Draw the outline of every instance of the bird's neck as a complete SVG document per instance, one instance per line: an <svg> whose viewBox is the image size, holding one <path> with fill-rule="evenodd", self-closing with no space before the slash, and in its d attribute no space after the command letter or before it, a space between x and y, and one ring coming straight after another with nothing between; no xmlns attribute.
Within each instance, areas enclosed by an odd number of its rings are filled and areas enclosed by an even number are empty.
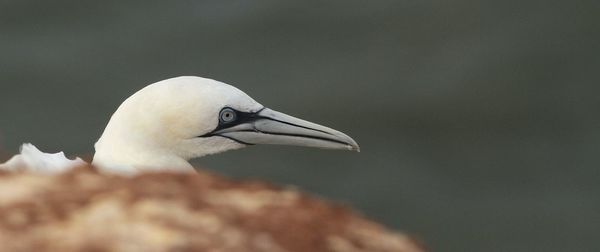
<svg viewBox="0 0 600 252"><path fill-rule="evenodd" d="M102 171L113 173L128 174L133 174L146 171L162 171L185 172L193 172L194 168L187 160L175 154L161 148L157 148L147 143L127 142L125 138L112 138L102 136L95 146L96 152L94 156L92 164Z"/></svg>

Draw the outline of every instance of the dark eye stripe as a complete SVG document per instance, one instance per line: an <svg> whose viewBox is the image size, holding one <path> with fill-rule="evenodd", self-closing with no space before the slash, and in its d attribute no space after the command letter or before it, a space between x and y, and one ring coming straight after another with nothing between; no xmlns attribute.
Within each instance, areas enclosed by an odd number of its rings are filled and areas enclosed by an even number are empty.
<svg viewBox="0 0 600 252"><path fill-rule="evenodd" d="M206 137L213 136L213 133L220 130L236 126L237 125L253 121L264 117L262 117L257 114L264 110L264 107L261 109L255 112L242 112L229 107L224 107L219 114L219 123L217 127L212 131L200 137ZM227 109L229 109L234 112L235 116L235 120L228 122L223 122L221 118L222 112Z"/></svg>

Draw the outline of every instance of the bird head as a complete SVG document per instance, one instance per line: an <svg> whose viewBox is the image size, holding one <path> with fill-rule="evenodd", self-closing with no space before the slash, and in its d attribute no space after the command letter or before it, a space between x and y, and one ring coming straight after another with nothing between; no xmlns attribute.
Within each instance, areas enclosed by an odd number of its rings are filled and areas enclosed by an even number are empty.
<svg viewBox="0 0 600 252"><path fill-rule="evenodd" d="M96 151L93 164L105 170L132 172L142 169L160 169L193 170L188 160L199 157L258 144L268 144L289 145L348 150L359 150L357 143L344 133L313 123L287 115L265 107L240 90L232 86L215 80L198 77L185 76L165 80L149 85L128 98L114 113L101 137L95 145Z"/></svg>

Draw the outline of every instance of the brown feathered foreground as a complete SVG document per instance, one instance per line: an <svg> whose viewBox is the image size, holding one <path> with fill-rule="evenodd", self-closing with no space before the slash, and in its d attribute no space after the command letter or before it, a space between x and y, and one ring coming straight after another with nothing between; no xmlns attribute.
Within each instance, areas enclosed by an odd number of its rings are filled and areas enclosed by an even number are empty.
<svg viewBox="0 0 600 252"><path fill-rule="evenodd" d="M196 174L173 174L163 173L145 174L130 178L99 174L91 168L83 168L58 176L48 176L20 173L0 173L0 250L5 251L248 251L280 252L289 251L337 251L341 252L368 251L383 251L414 252L422 250L411 238L390 231L380 225L365 219L348 209L305 194L291 188L280 188L258 181L234 181L203 172Z"/></svg>

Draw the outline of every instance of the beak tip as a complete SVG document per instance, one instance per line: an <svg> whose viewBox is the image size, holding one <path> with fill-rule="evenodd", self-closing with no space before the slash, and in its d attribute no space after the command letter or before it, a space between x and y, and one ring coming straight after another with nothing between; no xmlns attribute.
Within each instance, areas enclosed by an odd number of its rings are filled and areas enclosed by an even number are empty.
<svg viewBox="0 0 600 252"><path fill-rule="evenodd" d="M360 153L360 146L358 144L355 143L347 145L347 149L351 151L355 151Z"/></svg>
<svg viewBox="0 0 600 252"><path fill-rule="evenodd" d="M360 147L356 141L347 135L343 133L340 132L340 133L342 137L341 137L346 144L346 146L347 150L352 151L360 152Z"/></svg>

